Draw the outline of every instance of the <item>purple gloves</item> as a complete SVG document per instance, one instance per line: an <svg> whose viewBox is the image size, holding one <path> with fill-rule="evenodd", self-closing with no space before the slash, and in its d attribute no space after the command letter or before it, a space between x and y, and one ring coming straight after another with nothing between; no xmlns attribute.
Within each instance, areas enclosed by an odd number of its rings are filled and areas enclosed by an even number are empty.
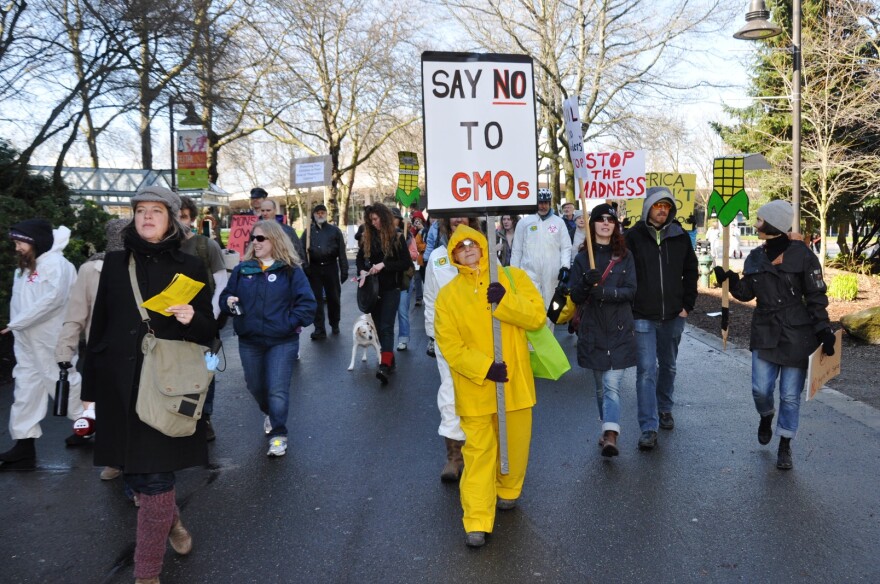
<svg viewBox="0 0 880 584"><path fill-rule="evenodd" d="M508 382L507 373L507 365L503 362L493 362L486 375L486 379L496 382Z"/></svg>
<svg viewBox="0 0 880 584"><path fill-rule="evenodd" d="M498 282L490 283L487 290L487 298L490 303L496 304L500 302L504 296L506 292L506 290L502 284Z"/></svg>

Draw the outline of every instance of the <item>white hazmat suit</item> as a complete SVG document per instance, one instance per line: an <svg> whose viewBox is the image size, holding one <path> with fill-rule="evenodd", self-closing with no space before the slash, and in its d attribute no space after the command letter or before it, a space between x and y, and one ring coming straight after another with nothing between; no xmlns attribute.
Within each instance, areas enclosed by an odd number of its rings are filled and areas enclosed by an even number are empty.
<svg viewBox="0 0 880 584"><path fill-rule="evenodd" d="M565 223L562 218L550 212L543 218L537 213L523 218L517 223L511 255L511 265L523 269L529 276L541 294L545 307L549 306L557 285L560 268L569 268L571 264L572 242Z"/></svg>

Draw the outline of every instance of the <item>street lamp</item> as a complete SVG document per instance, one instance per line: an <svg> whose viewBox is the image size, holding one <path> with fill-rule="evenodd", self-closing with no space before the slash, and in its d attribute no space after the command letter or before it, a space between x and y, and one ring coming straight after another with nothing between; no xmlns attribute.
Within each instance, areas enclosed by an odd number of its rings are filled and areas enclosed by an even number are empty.
<svg viewBox="0 0 880 584"><path fill-rule="evenodd" d="M174 105L184 105L186 109L186 113L184 119L180 121L180 125L189 125L193 126L202 125L202 121L195 111L193 103L186 100L175 99L173 96L169 98L169 115L170 125L169 123L170 132L169 136L170 140L171 170L171 190L177 191L176 170L176 160L177 150L174 133Z"/></svg>
<svg viewBox="0 0 880 584"><path fill-rule="evenodd" d="M801 203L801 196L801 22L802 0L792 0L792 51L793 69L791 102L792 109L792 205L794 213L793 222L794 232L800 232ZM751 0L750 8L746 15L746 24L733 36L737 39L746 40L761 40L782 34L782 29L769 20L769 13L763 0Z"/></svg>

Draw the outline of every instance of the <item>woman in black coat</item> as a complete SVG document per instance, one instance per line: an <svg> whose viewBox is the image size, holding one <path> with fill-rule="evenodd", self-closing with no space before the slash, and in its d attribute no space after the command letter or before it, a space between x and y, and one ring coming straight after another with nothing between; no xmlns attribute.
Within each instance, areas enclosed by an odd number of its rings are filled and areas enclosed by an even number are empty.
<svg viewBox="0 0 880 584"><path fill-rule="evenodd" d="M620 431L619 389L626 369L636 365L636 347L632 306L636 291L636 275L634 258L628 251L613 209L605 203L592 209L590 223L596 268L589 269L586 243L582 245L573 265L570 278L572 299L583 311L578 332L577 352L579 366L593 370L596 387L596 395L603 433L599 443L602 448L602 455L608 457L619 455L617 440Z"/></svg>
<svg viewBox="0 0 880 584"><path fill-rule="evenodd" d="M95 465L123 468L126 485L138 495L139 503L135 563L136 582L157 582L168 538L177 553L188 554L192 545L191 537L181 524L175 500L174 470L208 464L204 421L200 421L193 436L178 438L169 437L142 422L136 412L139 379L143 360L141 345L148 326L142 321L131 286L129 274L129 258L134 257L141 297L147 300L164 290L178 272L206 284L205 270L198 258L184 254L179 249L185 232L177 220L181 201L175 192L159 187L148 187L132 197L134 220L123 229L124 251L108 253L105 258L95 303L83 376L82 400L96 403ZM210 295L206 285L190 303L168 307L171 317L148 311L149 325L157 338L189 341L208 346L216 333Z"/></svg>
<svg viewBox="0 0 880 584"><path fill-rule="evenodd" d="M378 297L371 312L379 337L381 352L380 366L376 375L383 385L387 384L389 376L395 366L393 349L394 339L394 321L399 305L402 275L412 264L403 235L396 230L393 216L388 207L382 204L375 204L368 208L356 258L357 269L363 286L363 276L367 274L378 278Z"/></svg>

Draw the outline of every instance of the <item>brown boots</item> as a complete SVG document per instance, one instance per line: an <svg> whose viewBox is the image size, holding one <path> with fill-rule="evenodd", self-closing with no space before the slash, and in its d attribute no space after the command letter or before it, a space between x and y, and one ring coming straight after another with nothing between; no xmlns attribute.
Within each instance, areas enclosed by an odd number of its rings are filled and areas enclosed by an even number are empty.
<svg viewBox="0 0 880 584"><path fill-rule="evenodd" d="M441 472L441 480L445 482L455 482L459 480L464 467L464 463L461 451L464 441L459 441L448 438L444 438L447 451L447 461Z"/></svg>
<svg viewBox="0 0 880 584"><path fill-rule="evenodd" d="M619 450L617 446L617 439L618 433L612 430L608 430L603 433L603 436L600 442L602 449L601 454L605 457L611 457L619 455Z"/></svg>

